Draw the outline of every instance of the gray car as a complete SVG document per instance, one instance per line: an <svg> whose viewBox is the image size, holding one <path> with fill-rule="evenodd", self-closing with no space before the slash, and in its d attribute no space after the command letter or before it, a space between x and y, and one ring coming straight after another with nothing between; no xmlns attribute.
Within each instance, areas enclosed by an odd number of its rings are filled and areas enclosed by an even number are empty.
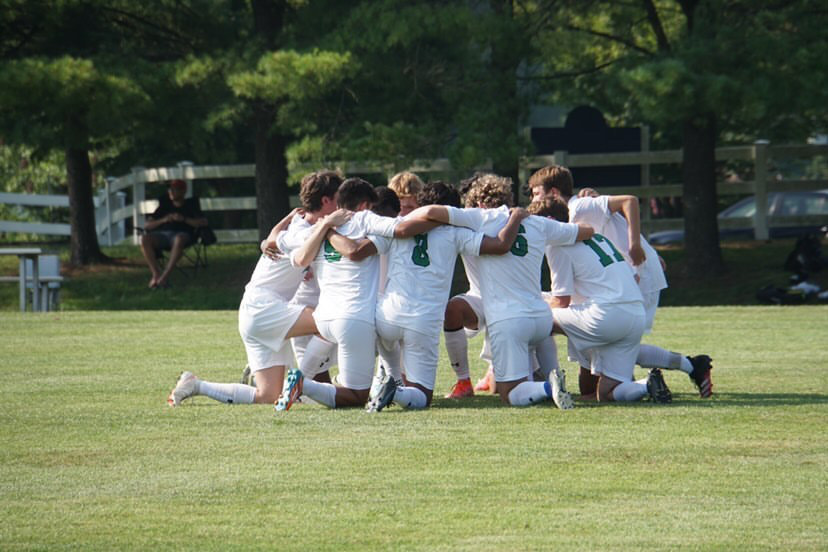
<svg viewBox="0 0 828 552"><path fill-rule="evenodd" d="M808 215L819 216L823 218L812 224L796 224L788 226L770 226L769 237L773 239L797 237L819 231L822 226L828 224L828 190L807 192L768 192L768 215L771 223L773 217L794 217ZM718 220L734 218L754 217L756 209L755 196L743 199L718 213ZM684 230L654 232L647 238L651 244L658 245L684 242ZM754 230L748 221L744 228L719 228L720 239L738 239L747 240L754 239Z"/></svg>

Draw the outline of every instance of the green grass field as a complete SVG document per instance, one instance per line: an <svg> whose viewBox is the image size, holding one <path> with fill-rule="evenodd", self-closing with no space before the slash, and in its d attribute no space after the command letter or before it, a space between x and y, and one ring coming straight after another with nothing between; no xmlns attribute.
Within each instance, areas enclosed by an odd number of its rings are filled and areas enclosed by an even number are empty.
<svg viewBox="0 0 828 552"><path fill-rule="evenodd" d="M245 361L233 311L185 311L65 312L42 315L0 314L0 413L0 550L51 549L258 549L319 550L748 549L823 550L828 548L828 347L828 307L763 307L663 308L647 341L692 354L706 352L715 358L715 398L700 400L686 376L672 371L665 376L675 395L673 405L582 406L565 413L546 405L522 409L503 407L493 396L480 396L459 404L439 398L427 412L405 412L394 406L378 415L302 404L276 417L270 406L226 406L201 396L173 410L164 401L180 370L192 370L206 379L235 381ZM443 356L437 390L445 394L452 381ZM481 375L482 365L474 364L473 376Z"/></svg>

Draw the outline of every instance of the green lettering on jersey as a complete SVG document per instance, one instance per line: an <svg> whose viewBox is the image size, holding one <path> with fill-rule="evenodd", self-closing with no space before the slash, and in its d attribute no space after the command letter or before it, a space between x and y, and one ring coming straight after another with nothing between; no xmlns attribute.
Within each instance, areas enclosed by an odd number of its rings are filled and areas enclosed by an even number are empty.
<svg viewBox="0 0 828 552"><path fill-rule="evenodd" d="M412 253L412 261L415 265L425 267L430 266L430 261L427 250L428 248L427 234L418 234L413 237L415 244Z"/></svg>
<svg viewBox="0 0 828 552"><path fill-rule="evenodd" d="M521 257L527 255L528 251L528 242L523 234L525 234L525 229L522 223L519 227L518 234L510 250L513 255Z"/></svg>
<svg viewBox="0 0 828 552"><path fill-rule="evenodd" d="M590 239L584 240L584 243L592 249L598 256L603 268L611 264L615 261L624 261L624 257L616 248L612 242L605 237L596 233ZM609 247L609 251L600 245L602 243Z"/></svg>
<svg viewBox="0 0 828 552"><path fill-rule="evenodd" d="M332 246L327 238L324 242L324 257L327 262L336 262L340 261L342 257L340 253Z"/></svg>

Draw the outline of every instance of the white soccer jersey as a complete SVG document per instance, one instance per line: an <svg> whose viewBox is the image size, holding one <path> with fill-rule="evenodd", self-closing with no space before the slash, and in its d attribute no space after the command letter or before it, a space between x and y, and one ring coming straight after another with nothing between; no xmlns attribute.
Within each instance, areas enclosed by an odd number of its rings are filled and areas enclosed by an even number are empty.
<svg viewBox="0 0 828 552"><path fill-rule="evenodd" d="M388 277L384 293L380 298L377 308L377 317L401 327L427 334L437 333L441 331L456 261L458 254L477 256L484 235L467 229L453 226L440 226L427 233L418 235L412 238L393 240L388 255Z"/></svg>
<svg viewBox="0 0 828 552"><path fill-rule="evenodd" d="M287 256L282 256L278 259L274 260L262 254L245 289L245 293L265 293L276 295L285 301L290 301L302 281L304 274L303 270L293 266ZM295 232L302 228L298 221L309 227L310 226L299 217L294 217L288 230L293 227ZM287 236L287 232L281 232L277 238L277 243L283 234ZM294 229L294 221L297 223Z"/></svg>
<svg viewBox="0 0 828 552"><path fill-rule="evenodd" d="M469 217L469 223L474 225L472 226L462 225L477 231L481 228L490 220L498 217L502 213L509 214L509 209L506 205L495 209L474 208L464 209ZM468 294L480 297L481 295L480 280L478 264L478 256L465 254L461 256L463 262L466 275L470 287Z"/></svg>
<svg viewBox="0 0 828 552"><path fill-rule="evenodd" d="M510 251L503 255L487 255L479 257L478 265L485 317L488 325L507 319L548 315L549 308L542 298L540 285L541 269L545 245L563 245L575 243L579 226L571 223L562 223L544 217L530 216L523 220L516 240ZM490 236L496 235L509 219L509 212L501 211L495 216L486 213L486 222L480 225L483 218L477 209L465 209L449 208L450 224L476 229Z"/></svg>
<svg viewBox="0 0 828 552"><path fill-rule="evenodd" d="M599 234L595 234L591 239L565 246L551 246L547 248L547 260L550 269L551 289L554 296L570 296L573 304L591 303L604 304L643 302L640 290L634 279L633 271L622 255L610 240Z"/></svg>
<svg viewBox="0 0 828 552"><path fill-rule="evenodd" d="M641 292L645 294L662 290L668 287L665 276L656 252L642 235L641 244L647 259L640 265L634 266L629 255L628 222L620 213L613 213L609 207L609 196L604 195L595 198L589 197L571 197L568 203L570 218L571 222L590 224L596 232L608 238L615 246L639 277L639 285Z"/></svg>
<svg viewBox="0 0 828 552"><path fill-rule="evenodd" d="M291 300L292 304L314 307L318 304L319 294L320 292L317 280L311 269L309 278L307 268L303 273L302 281L300 283ZM277 234L277 246L281 251L285 242L295 241L300 234L312 226L302 216L294 216L290 224L286 230Z"/></svg>
<svg viewBox="0 0 828 552"><path fill-rule="evenodd" d="M319 250L311 265L320 286L319 304L314 312L314 318L319 321L342 319L356 319L374 324L379 275L379 257L375 255L356 263L340 255L326 239ZM355 240L367 237L374 243L379 254L385 253L389 248L398 220L377 215L366 210L355 213L351 220L336 229L338 233ZM292 258L295 254L298 240L293 243L284 243ZM313 229L309 228L298 236L303 243Z"/></svg>

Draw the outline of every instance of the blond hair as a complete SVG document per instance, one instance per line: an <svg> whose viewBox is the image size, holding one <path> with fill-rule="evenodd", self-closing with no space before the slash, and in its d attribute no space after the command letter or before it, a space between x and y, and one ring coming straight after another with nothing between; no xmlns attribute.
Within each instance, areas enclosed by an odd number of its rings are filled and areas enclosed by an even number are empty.
<svg viewBox="0 0 828 552"><path fill-rule="evenodd" d="M513 201L512 182L511 178L499 176L494 174L487 173L475 176L465 195L464 202L466 207L476 207L481 206L489 208L495 208L504 205L511 206Z"/></svg>
<svg viewBox="0 0 828 552"><path fill-rule="evenodd" d="M423 187L423 182L417 175L411 172L405 171L395 175L389 180L388 187L396 193L399 198L412 197L416 197Z"/></svg>

